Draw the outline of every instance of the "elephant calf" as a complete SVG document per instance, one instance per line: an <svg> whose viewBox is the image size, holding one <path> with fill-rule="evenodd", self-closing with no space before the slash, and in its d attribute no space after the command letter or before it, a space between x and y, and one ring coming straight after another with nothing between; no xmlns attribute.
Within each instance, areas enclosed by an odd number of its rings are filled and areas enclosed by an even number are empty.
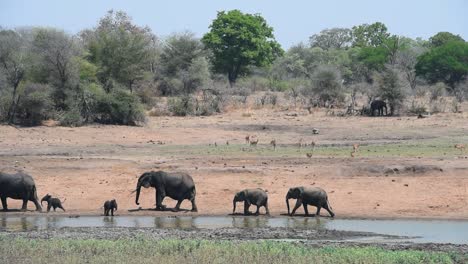
<svg viewBox="0 0 468 264"><path fill-rule="evenodd" d="M290 188L286 196L286 200L288 212L288 215L294 215L295 212L302 204L304 209L305 215L308 216L309 214L307 207L308 205L317 206L316 216L320 216L320 211L322 207L326 209L333 218L335 215L329 203L327 193L322 189L318 187L293 187L295 188ZM290 214L289 199L297 199L296 204L291 213Z"/></svg>
<svg viewBox="0 0 468 264"><path fill-rule="evenodd" d="M47 208L47 212L49 212L52 207L55 213L57 207L61 209L65 212L66 211L62 205L62 203L59 198L52 197L50 194L48 194L42 198L41 201L41 206L44 201L45 201L48 203Z"/></svg>
<svg viewBox="0 0 468 264"><path fill-rule="evenodd" d="M256 205L257 209L255 215L259 215L259 207L264 206L266 211L266 215L269 215L268 202L268 197L267 193L263 190L259 188L255 189L246 189L241 191L237 193L236 194L233 200L233 214L235 213L236 207L236 203L239 202L244 201L244 215L248 215L250 214L249 209L250 205Z"/></svg>
<svg viewBox="0 0 468 264"><path fill-rule="evenodd" d="M105 216L109 216L109 211L111 214L111 216L114 216L114 210L117 211L117 203L115 199L111 200L109 200L104 203L104 214Z"/></svg>

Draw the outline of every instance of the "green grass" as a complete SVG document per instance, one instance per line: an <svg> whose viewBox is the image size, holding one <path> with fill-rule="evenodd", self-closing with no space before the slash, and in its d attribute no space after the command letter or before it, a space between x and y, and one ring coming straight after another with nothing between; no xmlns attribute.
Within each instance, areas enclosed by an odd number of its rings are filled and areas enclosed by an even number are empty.
<svg viewBox="0 0 468 264"><path fill-rule="evenodd" d="M304 147L300 149L296 146L278 146L276 150L267 145L260 145L256 147L250 147L246 145L237 144L237 145L232 144L228 146L224 145L217 146L197 145L170 145L160 146L154 151L158 154L168 156L220 156L218 155L237 157L247 156L282 157L306 157L306 153L312 153L311 147ZM454 148L454 143L443 141L431 140L433 141L426 141L406 143L374 144L360 147L356 157L418 157L447 158L461 156L468 156L468 151L464 153ZM318 157L349 157L352 150L352 146L335 146L319 145L314 148L313 156Z"/></svg>
<svg viewBox="0 0 468 264"><path fill-rule="evenodd" d="M256 242L205 241L189 240L150 240L142 238L119 240L114 241L104 240L57 239L43 240L11 239L0 237L0 263L228 263L232 264L241 263L391 263L464 263L468 260L467 256L454 253L430 252L407 250L388 250L372 247L334 247L314 248L283 242L262 241Z"/></svg>

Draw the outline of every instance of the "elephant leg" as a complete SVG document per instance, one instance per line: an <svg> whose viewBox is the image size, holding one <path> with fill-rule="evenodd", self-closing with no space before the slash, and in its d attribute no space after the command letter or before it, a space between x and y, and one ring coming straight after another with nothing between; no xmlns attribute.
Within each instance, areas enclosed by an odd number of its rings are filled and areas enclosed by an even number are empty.
<svg viewBox="0 0 468 264"><path fill-rule="evenodd" d="M304 211L306 216L309 216L308 208L307 205L308 207L307 203L304 202L302 205L303 205Z"/></svg>
<svg viewBox="0 0 468 264"><path fill-rule="evenodd" d="M42 208L39 203L37 199L32 199L32 201L35 205L36 209L36 211L42 211Z"/></svg>
<svg viewBox="0 0 468 264"><path fill-rule="evenodd" d="M26 211L27 209L27 207L28 199L23 199L23 203L22 206L21 211Z"/></svg>
<svg viewBox="0 0 468 264"><path fill-rule="evenodd" d="M297 199L296 204L291 213L291 216L294 215L295 211L301 206L302 202L302 201L301 199Z"/></svg>
<svg viewBox="0 0 468 264"><path fill-rule="evenodd" d="M320 216L320 214L321 206L317 206L317 209L315 217L316 216Z"/></svg>
<svg viewBox="0 0 468 264"><path fill-rule="evenodd" d="M62 205L59 205L59 208L63 210L65 212L66 211Z"/></svg>
<svg viewBox="0 0 468 264"><path fill-rule="evenodd" d="M331 216L332 217L336 216L335 215L333 211L329 208L328 203L327 203L323 205L323 208L328 211L328 212Z"/></svg>
<svg viewBox="0 0 468 264"><path fill-rule="evenodd" d="M111 216L114 216L114 209L111 209Z"/></svg>
<svg viewBox="0 0 468 264"><path fill-rule="evenodd" d="M250 204L249 202L245 201L244 204L244 215L248 215L250 214L249 210Z"/></svg>
<svg viewBox="0 0 468 264"><path fill-rule="evenodd" d="M8 211L7 202L7 197L1 197L2 207L3 207L3 211Z"/></svg>
<svg viewBox="0 0 468 264"><path fill-rule="evenodd" d="M56 212L56 208L58 207L54 206L53 207L54 212Z"/></svg>
<svg viewBox="0 0 468 264"><path fill-rule="evenodd" d="M266 215L270 215L269 210L267 202L264 206L266 211Z"/></svg>
<svg viewBox="0 0 468 264"><path fill-rule="evenodd" d="M178 201L174 209L175 212L176 210L176 212L180 210L180 206L183 200L178 200Z"/></svg>
<svg viewBox="0 0 468 264"><path fill-rule="evenodd" d="M255 215L259 215L259 210L260 206L259 205L255 205L257 206L256 210Z"/></svg>
<svg viewBox="0 0 468 264"><path fill-rule="evenodd" d="M156 210L164 211L167 208L162 203L166 195L165 194L164 190L157 190L156 193Z"/></svg>
<svg viewBox="0 0 468 264"><path fill-rule="evenodd" d="M108 209L104 209L104 215L107 216L108 216Z"/></svg>
<svg viewBox="0 0 468 264"><path fill-rule="evenodd" d="M50 212L50 210L52 206L50 203L49 203L47 207L47 212Z"/></svg>
<svg viewBox="0 0 468 264"><path fill-rule="evenodd" d="M192 195L191 194L190 200L192 204L192 210L190 211L194 212L198 212L198 211L195 201L195 196L193 192Z"/></svg>

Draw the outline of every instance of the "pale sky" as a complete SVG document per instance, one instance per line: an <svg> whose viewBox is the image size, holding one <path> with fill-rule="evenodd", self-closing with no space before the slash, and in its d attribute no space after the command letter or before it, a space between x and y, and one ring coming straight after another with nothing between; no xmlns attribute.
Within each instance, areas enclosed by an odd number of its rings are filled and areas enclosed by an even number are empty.
<svg viewBox="0 0 468 264"><path fill-rule="evenodd" d="M199 37L206 33L211 22L215 18L218 11L238 9L244 12L261 14L273 28L276 38L285 49L300 42L307 42L310 36L326 28L339 27L350 27L364 23L383 22L392 34L402 35L414 38L419 37L426 39L440 31L447 31L460 35L468 41L468 1L462 0L389 0L385 1L371 0L330 0L324 1L302 0L298 1L260 0L189 0L141 1L119 0L115 1L105 0L82 0L78 1L54 0L0 0L0 26L10 28L25 26L45 26L61 28L70 33L74 34L85 28L91 28L95 26L100 18L110 9L126 11L133 19L134 23L143 26L148 25L157 36L163 37L175 32L188 30L193 32Z"/></svg>

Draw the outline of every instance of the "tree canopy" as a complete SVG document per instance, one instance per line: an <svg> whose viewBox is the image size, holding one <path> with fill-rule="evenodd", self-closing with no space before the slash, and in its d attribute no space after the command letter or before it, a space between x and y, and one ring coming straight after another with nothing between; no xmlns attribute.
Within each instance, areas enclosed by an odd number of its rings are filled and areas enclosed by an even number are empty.
<svg viewBox="0 0 468 264"><path fill-rule="evenodd" d="M275 39L273 33L273 28L269 26L263 17L257 14L245 14L238 10L233 10L228 12L220 11L210 26L210 32L206 33L201 40L212 53L212 57L213 69L219 73L227 73L230 84L233 85L239 76L248 72L248 66L266 66L272 63L276 57L280 56L283 52L279 44Z"/></svg>
<svg viewBox="0 0 468 264"><path fill-rule="evenodd" d="M435 83L440 81L444 82L454 89L456 84L462 81L468 74L468 43L459 41L451 41L441 46L433 48L428 52L419 57L419 59L415 67L417 75L423 77L432 83Z"/></svg>

